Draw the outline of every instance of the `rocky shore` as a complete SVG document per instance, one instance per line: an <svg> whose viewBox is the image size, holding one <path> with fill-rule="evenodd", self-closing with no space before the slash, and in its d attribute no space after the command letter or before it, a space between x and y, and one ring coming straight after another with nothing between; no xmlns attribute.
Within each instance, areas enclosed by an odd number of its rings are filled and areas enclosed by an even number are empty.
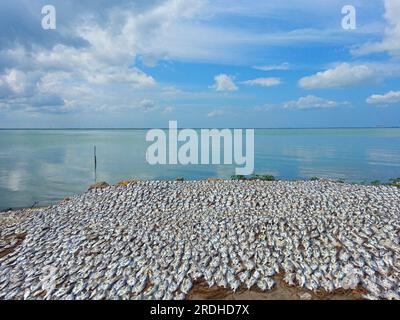
<svg viewBox="0 0 400 320"><path fill-rule="evenodd" d="M326 181L291 182L241 181L217 181L152 181L134 182L94 189L48 208L0 214L0 299L204 299L208 298L291 299L362 299L400 299L400 189L394 187L356 185Z"/></svg>

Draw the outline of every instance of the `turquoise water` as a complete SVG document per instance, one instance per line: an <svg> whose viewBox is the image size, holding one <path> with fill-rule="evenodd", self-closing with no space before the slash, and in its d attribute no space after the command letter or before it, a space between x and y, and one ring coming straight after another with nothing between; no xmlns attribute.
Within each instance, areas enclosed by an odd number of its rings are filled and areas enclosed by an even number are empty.
<svg viewBox="0 0 400 320"><path fill-rule="evenodd" d="M145 154L148 144L145 140L146 130L0 130L0 210L8 208L29 207L35 202L39 205L51 204L67 196L83 192L94 181L93 166L93 146L97 145L98 169L98 180L113 183L126 179L173 179L180 176L189 179L201 179L209 177L227 178L234 174L234 166L149 166L145 160ZM391 178L400 177L400 129L256 129L255 144L255 172L261 174L271 174L281 179L306 179L316 176L357 182L377 180L386 181Z"/></svg>

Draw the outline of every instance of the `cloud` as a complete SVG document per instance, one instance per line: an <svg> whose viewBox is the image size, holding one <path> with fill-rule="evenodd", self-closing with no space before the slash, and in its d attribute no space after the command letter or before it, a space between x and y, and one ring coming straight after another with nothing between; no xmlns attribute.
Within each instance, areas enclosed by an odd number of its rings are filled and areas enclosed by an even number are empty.
<svg viewBox="0 0 400 320"><path fill-rule="evenodd" d="M214 110L208 113L207 116L207 117L211 118L212 117L216 117L225 115L225 111L218 109L219 110Z"/></svg>
<svg viewBox="0 0 400 320"><path fill-rule="evenodd" d="M353 66L347 63L343 63L338 66L332 69L317 73L311 76L300 78L299 83L300 87L307 89L341 88L351 87L366 83L376 79L376 74L374 70L367 65L355 65Z"/></svg>
<svg viewBox="0 0 400 320"><path fill-rule="evenodd" d="M367 43L351 51L355 55L366 55L374 53L387 52L393 56L400 57L400 2L397 0L384 0L385 12L384 17L388 24L382 41L380 42Z"/></svg>
<svg viewBox="0 0 400 320"><path fill-rule="evenodd" d="M157 91L157 81L134 64L137 58L151 53L157 59L162 58L164 53L159 51L148 52L158 35L182 20L189 19L195 14L203 0L194 0L130 1L118 0L112 6L105 1L100 0L102 5L98 11L86 1L80 3L76 11L66 3L55 1L58 17L63 21L53 33L43 31L40 27L40 5L35 3L29 4L30 11L16 4L11 23L18 21L27 21L16 34L11 32L5 37L9 40L0 50L0 99L3 106L13 106L11 110L21 109L30 110L36 109L40 112L46 110L36 102L43 100L43 95L49 95L48 103L54 102L57 108L62 100L68 109L114 110L121 106L129 107L130 103L125 100L138 101L146 99L146 90L153 88ZM147 113L151 107L147 104L142 104L140 109ZM41 30L38 35L29 32L37 29ZM38 18L34 17L33 12L38 12ZM0 27L4 24L0 20Z"/></svg>
<svg viewBox="0 0 400 320"><path fill-rule="evenodd" d="M156 109L156 105L155 104L152 100L144 99L139 104L139 109L144 111L145 112L150 112L155 110Z"/></svg>
<svg viewBox="0 0 400 320"><path fill-rule="evenodd" d="M154 65L161 59L192 60L214 62L230 60L242 61L243 52L250 53L252 57L258 56L257 51L251 50L250 45L286 45L295 43L316 42L320 43L343 42L342 32L335 29L327 29L326 17L330 17L332 11L326 9L327 5L332 10L336 10L336 4L318 4L318 11L315 10L315 3L309 0L306 6L303 1L285 1L281 4L274 3L268 4L260 0L254 1L250 8L243 0L233 5L231 1L187 0L121 0L111 1L97 0L95 7L91 1L85 0L78 4L60 0L53 0L52 4L56 7L59 20L58 27L54 32L46 32L40 28L40 11L43 1L14 0L12 4L3 3L0 12L0 47L4 47L2 41L6 39L6 44L19 43L37 45L50 49L59 43L67 47L81 48L91 46L94 39L87 40L87 29L91 25L100 27L89 31L98 37L99 43L103 42L103 51L107 50L111 53L124 50L122 45L115 45L111 51L107 35L112 34L117 44L124 38L126 50L134 47L138 58L147 64ZM251 18L261 16L270 20L269 26L261 29L243 25L239 28L231 22L242 19L247 15ZM314 21L316 25L315 29L309 28L310 15L320 17ZM296 22L294 26L287 23L294 18ZM18 28L13 24L18 20ZM77 29L86 34L84 37Z"/></svg>
<svg viewBox="0 0 400 320"><path fill-rule="evenodd" d="M212 88L219 92L230 92L237 91L238 89L234 82L234 78L235 77L224 74L220 74L214 77L215 82Z"/></svg>
<svg viewBox="0 0 400 320"><path fill-rule="evenodd" d="M338 102L331 100L324 99L313 95L309 95L307 96L299 98L297 101L290 101L283 104L282 107L285 109L322 109L333 108L346 105L350 105L349 104L348 102Z"/></svg>
<svg viewBox="0 0 400 320"><path fill-rule="evenodd" d="M257 70L265 71L282 70L289 70L290 66L290 64L286 62L281 64L275 65L273 65L257 66L252 67Z"/></svg>
<svg viewBox="0 0 400 320"><path fill-rule="evenodd" d="M258 78L256 79L250 80L242 82L243 83L252 86L256 86L269 87L279 85L282 83L280 79L278 78Z"/></svg>
<svg viewBox="0 0 400 320"><path fill-rule="evenodd" d="M140 70L135 68L131 68L123 70L116 68L110 67L107 73L95 74L89 74L87 80L90 82L96 84L124 83L129 84L137 88L142 88L154 86L156 82L152 76L146 74Z"/></svg>
<svg viewBox="0 0 400 320"><path fill-rule="evenodd" d="M367 98L366 102L369 104L376 104L385 105L389 104L400 103L400 91L391 91L387 93L382 95L374 94Z"/></svg>
<svg viewBox="0 0 400 320"><path fill-rule="evenodd" d="M8 90L14 94L22 94L25 90L27 78L25 74L19 70L13 69L7 69L4 74L0 75L0 91L3 87L3 90Z"/></svg>

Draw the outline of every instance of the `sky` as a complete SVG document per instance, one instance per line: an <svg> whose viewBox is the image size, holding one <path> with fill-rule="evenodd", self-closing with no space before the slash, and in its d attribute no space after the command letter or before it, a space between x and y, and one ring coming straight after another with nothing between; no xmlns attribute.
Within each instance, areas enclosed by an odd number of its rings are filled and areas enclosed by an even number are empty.
<svg viewBox="0 0 400 320"><path fill-rule="evenodd" d="M182 127L198 128L221 127L272 128L400 126L400 0L282 0L278 1L256 0L138 0L134 1L48 0L0 0L0 128L135 128L168 127L168 122L174 120ZM51 3L56 10L56 29L46 30L42 28L42 7ZM351 4L356 10L356 28L349 30L342 28L342 7Z"/></svg>

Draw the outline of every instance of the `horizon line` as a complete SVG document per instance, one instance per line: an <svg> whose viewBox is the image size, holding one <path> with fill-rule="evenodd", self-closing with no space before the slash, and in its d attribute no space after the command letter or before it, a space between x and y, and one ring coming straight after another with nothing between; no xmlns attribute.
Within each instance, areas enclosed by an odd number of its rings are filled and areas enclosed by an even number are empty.
<svg viewBox="0 0 400 320"><path fill-rule="evenodd" d="M360 126L354 127L339 126L335 127L191 127L193 128L183 127L177 129L192 129L196 130L205 129L243 129L266 130L274 130L278 129L283 130L314 129L399 129L400 126ZM109 128L105 127L83 127L81 128L77 127L55 128L44 127L42 128L0 128L0 131L15 130L13 131L22 130L50 130L58 131L65 130L150 130L154 129L169 130L169 127L141 127L136 128L120 127L122 128L114 127Z"/></svg>

